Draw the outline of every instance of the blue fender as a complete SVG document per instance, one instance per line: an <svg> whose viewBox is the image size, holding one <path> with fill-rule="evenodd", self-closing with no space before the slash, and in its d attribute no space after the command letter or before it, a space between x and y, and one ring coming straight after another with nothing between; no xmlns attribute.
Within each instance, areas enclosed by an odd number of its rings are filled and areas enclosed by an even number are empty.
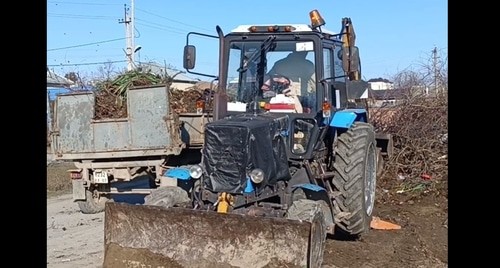
<svg viewBox="0 0 500 268"><path fill-rule="evenodd" d="M299 184L292 186L292 191L298 188L299 188L303 189L306 195L307 199L314 200L324 200L331 208L331 201L327 192L325 188L322 187L315 184L307 183L302 183L304 184Z"/></svg>
<svg viewBox="0 0 500 268"><path fill-rule="evenodd" d="M368 122L367 121L367 113L365 109L346 109L344 110L336 111L334 114L330 124L331 127L340 128L350 128L352 124L356 121Z"/></svg>
<svg viewBox="0 0 500 268"><path fill-rule="evenodd" d="M165 171L163 175L163 176L177 179L182 180L190 180L191 178L190 174L189 169L188 167L174 167L176 168L171 168Z"/></svg>
<svg viewBox="0 0 500 268"><path fill-rule="evenodd" d="M253 183L250 178L251 177L247 177L246 186L243 192L246 193L251 193L255 191L255 189L253 185Z"/></svg>
<svg viewBox="0 0 500 268"><path fill-rule="evenodd" d="M327 231L328 233L333 234L334 227L333 206L332 202L329 197L328 193L325 188L314 184L308 183L302 183L304 184L299 184L292 186L293 190L300 188L304 190L307 199L312 200L324 200L329 207L328 212L323 210L324 214Z"/></svg>
<svg viewBox="0 0 500 268"><path fill-rule="evenodd" d="M297 184L292 186L293 191L298 188L299 188L303 189L306 195L307 199L314 200L324 200L328 203L330 203L326 189L322 187L315 184L307 183L303 183L301 184Z"/></svg>
<svg viewBox="0 0 500 268"><path fill-rule="evenodd" d="M327 190L322 187L314 184L306 183L302 183L304 184L298 184L291 187L294 188L300 188L308 190L311 190L315 192L324 191L326 191Z"/></svg>

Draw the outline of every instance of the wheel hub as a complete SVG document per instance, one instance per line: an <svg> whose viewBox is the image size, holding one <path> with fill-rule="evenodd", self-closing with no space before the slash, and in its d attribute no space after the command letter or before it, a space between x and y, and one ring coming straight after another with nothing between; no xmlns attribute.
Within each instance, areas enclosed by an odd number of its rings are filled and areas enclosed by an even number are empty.
<svg viewBox="0 0 500 268"><path fill-rule="evenodd" d="M373 143L369 148L367 156L367 160L365 173L364 188L364 197L366 213L367 215L371 215L374 207L375 192L376 182L376 168L375 149Z"/></svg>

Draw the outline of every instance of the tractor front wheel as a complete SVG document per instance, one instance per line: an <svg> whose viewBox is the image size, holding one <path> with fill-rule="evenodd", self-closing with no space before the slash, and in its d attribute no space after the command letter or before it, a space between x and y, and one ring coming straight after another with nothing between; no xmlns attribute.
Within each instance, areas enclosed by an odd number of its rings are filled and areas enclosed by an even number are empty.
<svg viewBox="0 0 500 268"><path fill-rule="evenodd" d="M316 201L307 199L300 199L293 202L287 212L286 219L306 221L311 223L311 229L309 241L308 267L321 267L324 252L326 236L326 227L324 211L323 209L326 205L325 201L321 200Z"/></svg>

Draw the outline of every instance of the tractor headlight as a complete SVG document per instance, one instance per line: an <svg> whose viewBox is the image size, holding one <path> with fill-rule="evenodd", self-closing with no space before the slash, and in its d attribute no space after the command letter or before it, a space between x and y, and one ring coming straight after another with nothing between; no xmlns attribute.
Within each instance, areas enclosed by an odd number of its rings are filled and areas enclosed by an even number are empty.
<svg viewBox="0 0 500 268"><path fill-rule="evenodd" d="M193 165L189 168L189 172L190 176L194 179L197 179L201 177L202 173L202 169L201 166L197 165Z"/></svg>
<svg viewBox="0 0 500 268"><path fill-rule="evenodd" d="M249 174L251 181L258 184L259 183L261 183L264 179L264 171L258 168L257 169L253 169Z"/></svg>

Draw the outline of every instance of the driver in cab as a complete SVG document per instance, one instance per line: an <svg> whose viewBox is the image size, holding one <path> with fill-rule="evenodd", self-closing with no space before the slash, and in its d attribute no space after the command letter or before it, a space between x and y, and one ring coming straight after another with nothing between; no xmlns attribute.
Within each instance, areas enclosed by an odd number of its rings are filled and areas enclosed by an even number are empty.
<svg viewBox="0 0 500 268"><path fill-rule="evenodd" d="M308 51L293 51L284 58L277 61L267 74L268 79L263 84L261 88L263 92L263 97L266 98L272 97L278 92L274 92L272 87L278 86L283 90L282 93L289 97L299 97L299 104L305 108L299 109L306 113L310 113L312 105L308 101L306 97L308 93L314 91L309 88L312 80L312 88L314 88L314 81L313 77L314 73L314 64L306 58ZM296 84L301 88L293 89L289 86L293 83Z"/></svg>

